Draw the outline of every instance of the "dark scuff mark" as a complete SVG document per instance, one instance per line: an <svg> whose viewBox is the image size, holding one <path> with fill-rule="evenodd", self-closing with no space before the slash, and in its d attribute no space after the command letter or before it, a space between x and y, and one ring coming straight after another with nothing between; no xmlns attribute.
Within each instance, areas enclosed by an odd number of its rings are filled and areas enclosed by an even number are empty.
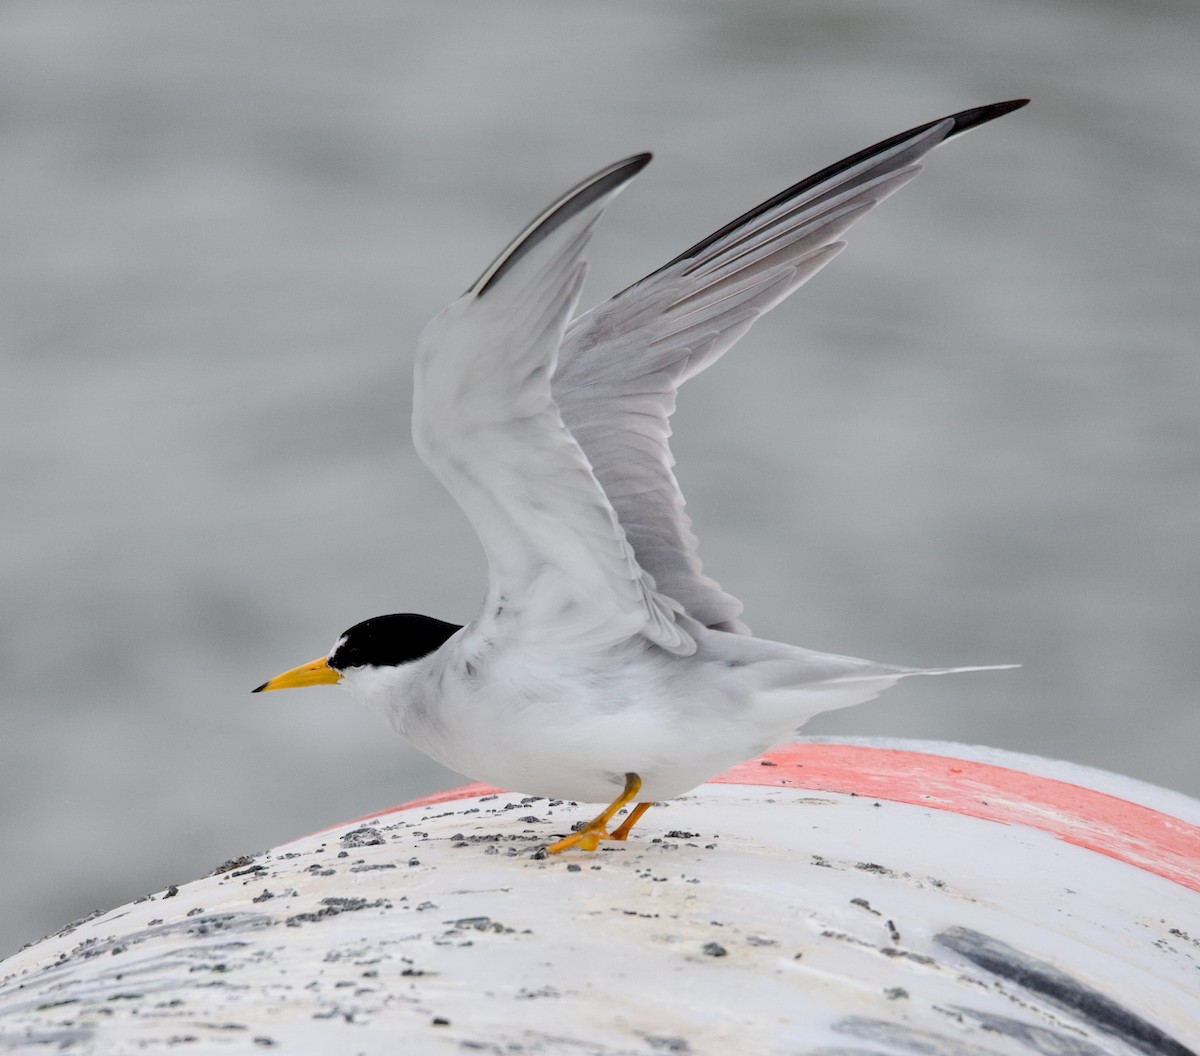
<svg viewBox="0 0 1200 1056"><path fill-rule="evenodd" d="M1074 1013L1099 1030L1117 1037L1148 1056L1197 1056L1196 1052L1108 996L1084 984L1053 965L1029 956L1001 941L967 928L958 927L949 929L935 936L935 941L995 975L1036 994L1057 1007Z"/></svg>
<svg viewBox="0 0 1200 1056"><path fill-rule="evenodd" d="M1110 1050L1096 1046L1089 1042L1058 1031L1035 1025L1005 1016L982 1012L957 1006L954 1010L965 1017L976 1022L985 1030L1010 1037L1038 1056L1110 1056Z"/></svg>
<svg viewBox="0 0 1200 1056"><path fill-rule="evenodd" d="M950 1036L933 1031L913 1028L899 1023L866 1017L845 1017L832 1027L836 1032L849 1035L855 1039L887 1047L854 1050L825 1048L808 1052L805 1056L849 1056L852 1051L857 1056L896 1056L897 1052L911 1053L917 1056L1002 1056L999 1051L992 1048L958 1040Z"/></svg>
<svg viewBox="0 0 1200 1056"><path fill-rule="evenodd" d="M16 1034L8 1034L0 1035L0 1050L30 1052L34 1046L44 1047L46 1051L59 1051L68 1049L73 1046L93 1040L94 1033L91 1028L62 1027L58 1029L32 1030Z"/></svg>

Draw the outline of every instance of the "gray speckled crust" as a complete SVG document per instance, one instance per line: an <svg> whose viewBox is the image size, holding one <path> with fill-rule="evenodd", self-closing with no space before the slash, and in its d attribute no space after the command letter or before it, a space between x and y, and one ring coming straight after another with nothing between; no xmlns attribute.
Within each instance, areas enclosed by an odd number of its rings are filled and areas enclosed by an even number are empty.
<svg viewBox="0 0 1200 1056"><path fill-rule="evenodd" d="M0 963L0 1052L74 1052L102 1056L141 1052L421 1053L436 1056L476 1051L514 1056L727 1056L1123 1056L1145 1053L1038 981L1054 966L1118 964L1121 1007L1140 1023L1173 1012L1166 981L1200 975L1200 947L1177 922L1195 913L1195 892L1022 829L871 799L783 788L709 787L664 807L661 825L590 855L534 858L536 851L588 813L575 804L504 794L385 813L233 862L209 876L78 923ZM1121 890L1129 905L1154 905L1153 915L1081 908L1076 892L1045 885L1060 865L1070 873L1086 867L1094 891ZM1154 1027L1183 1054L1189 1038L1179 1016Z"/></svg>

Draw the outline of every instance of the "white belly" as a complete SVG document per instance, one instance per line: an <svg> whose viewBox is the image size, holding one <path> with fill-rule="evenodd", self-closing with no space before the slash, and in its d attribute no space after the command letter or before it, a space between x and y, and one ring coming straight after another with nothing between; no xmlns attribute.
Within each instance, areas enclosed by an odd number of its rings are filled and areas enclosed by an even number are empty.
<svg viewBox="0 0 1200 1056"><path fill-rule="evenodd" d="M469 777L528 794L588 802L609 802L622 790L627 772L637 773L643 782L639 800L662 800L678 796L734 763L770 746L762 730L747 722L750 695L733 692L725 680L696 678L703 672L686 661L660 655L626 657L621 664L605 664L602 672L584 667L539 671L536 662L508 663L473 680L446 673L436 705L422 718L397 724L406 737L440 762Z"/></svg>
<svg viewBox="0 0 1200 1056"><path fill-rule="evenodd" d="M737 642L737 662L713 648L691 657L675 657L636 641L599 658L540 655L536 648L507 647L464 653L460 637L423 661L346 680L354 694L383 710L397 730L422 751L465 776L517 792L585 802L611 802L623 788L627 772L643 780L639 800L665 800L684 793L732 765L788 740L811 715L870 699L900 676L897 668L873 678L856 673L865 663L811 653L780 672L779 646L743 637ZM856 682L844 679L845 667L855 672Z"/></svg>

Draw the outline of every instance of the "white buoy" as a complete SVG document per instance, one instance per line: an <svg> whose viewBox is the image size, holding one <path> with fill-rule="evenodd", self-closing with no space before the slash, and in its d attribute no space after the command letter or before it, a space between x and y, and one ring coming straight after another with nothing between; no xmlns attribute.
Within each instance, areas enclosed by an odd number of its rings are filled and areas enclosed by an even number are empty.
<svg viewBox="0 0 1200 1056"><path fill-rule="evenodd" d="M1194 1056L1200 1047L1200 802L1115 775L1030 757L944 744L873 741L799 744L758 759L647 815L626 844L605 843L598 852L538 858L534 852L594 809L469 786L305 837L204 878L78 923L0 963L0 1051L106 1054L167 1051L404 1054L751 1054L981 1056Z"/></svg>

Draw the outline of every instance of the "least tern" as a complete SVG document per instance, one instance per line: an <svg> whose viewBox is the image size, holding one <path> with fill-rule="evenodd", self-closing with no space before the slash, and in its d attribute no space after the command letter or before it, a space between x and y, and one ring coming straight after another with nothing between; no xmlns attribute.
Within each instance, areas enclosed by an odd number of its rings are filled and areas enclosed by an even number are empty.
<svg viewBox="0 0 1200 1056"><path fill-rule="evenodd" d="M678 387L717 360L763 315L828 263L845 245L837 239L854 221L921 172L920 159L945 140L1025 105L1023 98L962 111L886 139L778 193L591 311L574 316L586 268L583 253L604 207L652 158L645 152L614 163L574 187L533 220L466 291L430 322L417 343L412 429L416 452L460 505L482 542L488 565L486 596L474 620L463 626L411 613L366 619L341 635L327 656L279 675L254 691L336 682L382 713L409 742L454 771L510 790L553 798L610 804L602 813L546 850L595 849L601 839L623 839L652 803L678 796L732 765L791 738L812 715L869 700L904 677L986 668L913 668L824 653L753 637L740 618L743 605L703 573L667 443ZM623 823L608 831L615 814L636 801Z"/></svg>

